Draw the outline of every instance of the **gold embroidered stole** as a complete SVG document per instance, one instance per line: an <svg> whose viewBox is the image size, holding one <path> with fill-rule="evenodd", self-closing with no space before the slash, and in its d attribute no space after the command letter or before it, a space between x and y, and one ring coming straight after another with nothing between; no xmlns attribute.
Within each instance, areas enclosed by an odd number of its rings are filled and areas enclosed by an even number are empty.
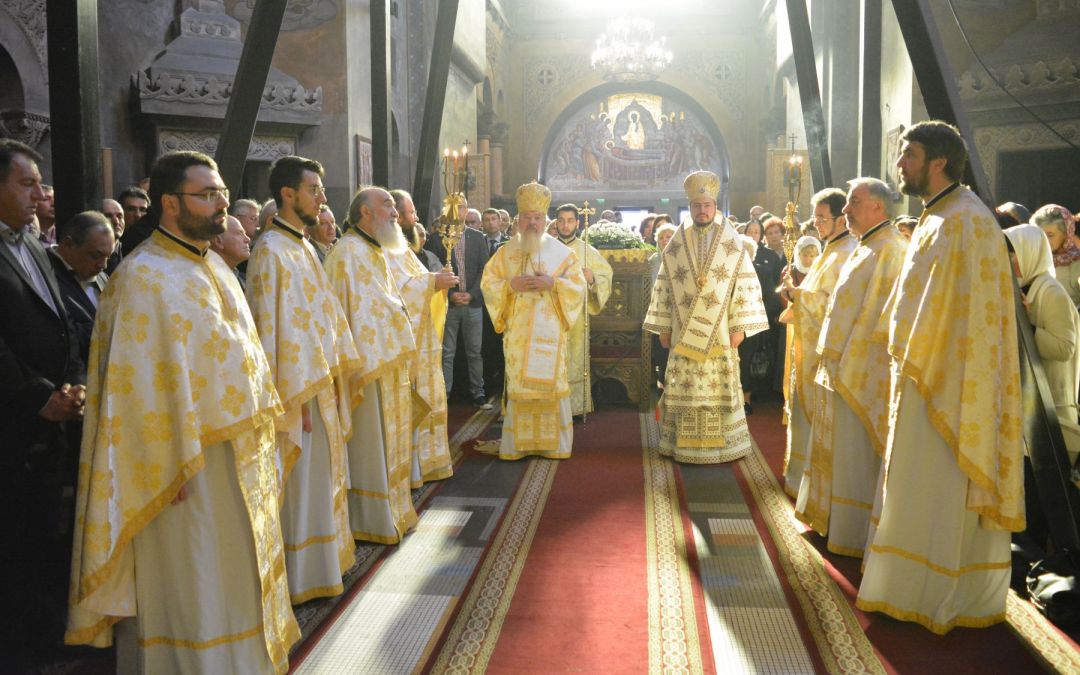
<svg viewBox="0 0 1080 675"><path fill-rule="evenodd" d="M673 341L672 352L698 362L717 357L730 347L726 325L720 318L727 310L745 252L734 229L722 221L716 221L711 227L718 228L708 249L700 253L698 243L690 233L696 226L689 221L679 228L663 253L663 272L667 274L672 291L673 308L677 315L682 331Z"/></svg>

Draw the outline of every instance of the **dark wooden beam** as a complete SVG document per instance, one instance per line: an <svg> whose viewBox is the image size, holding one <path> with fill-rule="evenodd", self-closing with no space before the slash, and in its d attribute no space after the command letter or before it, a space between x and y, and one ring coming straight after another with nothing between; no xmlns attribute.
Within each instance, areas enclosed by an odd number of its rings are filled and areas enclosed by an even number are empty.
<svg viewBox="0 0 1080 675"><path fill-rule="evenodd" d="M96 0L71 0L64 2L46 2L48 47L49 99L53 178L55 190L56 223L63 223L79 212L89 208L100 209L102 196L101 148L98 41L98 9Z"/></svg>
<svg viewBox="0 0 1080 675"><path fill-rule="evenodd" d="M263 94L286 7L288 0L259 0L255 5L244 39L243 47L226 112L223 129L215 155L224 182L234 193L239 191L251 141L254 131Z"/></svg>
<svg viewBox="0 0 1080 675"><path fill-rule="evenodd" d="M956 126L968 145L968 165L964 180L992 209L995 203L993 193L974 142L974 134L956 85L957 79L945 52L942 39L928 0L893 0L893 6L907 49L910 60L930 118L943 120Z"/></svg>
<svg viewBox="0 0 1080 675"><path fill-rule="evenodd" d="M390 0L371 0L370 9L371 97L372 101L372 171L373 183L380 186L389 187L391 171L391 69Z"/></svg>
<svg viewBox="0 0 1080 675"><path fill-rule="evenodd" d="M861 32L860 89L860 106L861 130L859 168L859 175L864 176L881 177L882 170L881 161L882 128L881 109L881 82L882 0L862 0ZM885 158L890 162L897 158Z"/></svg>
<svg viewBox="0 0 1080 675"><path fill-rule="evenodd" d="M428 213L432 194L434 177L441 157L438 146L446 95L453 42L459 4L458 0L440 0L438 10L424 105L424 110L413 190L414 203L421 221L427 224L434 223Z"/></svg>
<svg viewBox="0 0 1080 675"><path fill-rule="evenodd" d="M801 102L813 188L819 190L832 186L832 181L830 161L813 42L805 0L786 0L787 11L793 51L793 55Z"/></svg>

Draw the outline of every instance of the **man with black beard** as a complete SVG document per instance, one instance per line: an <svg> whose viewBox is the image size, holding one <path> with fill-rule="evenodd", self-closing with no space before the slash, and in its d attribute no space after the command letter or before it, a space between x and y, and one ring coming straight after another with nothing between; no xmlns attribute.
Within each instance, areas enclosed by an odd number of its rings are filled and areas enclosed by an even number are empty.
<svg viewBox="0 0 1080 675"><path fill-rule="evenodd" d="M209 254L209 239L225 231L229 193L212 159L200 152L174 152L157 159L151 181L156 228L117 271L101 297L91 348L66 640L70 644L107 645L116 640L117 661L147 672L284 672L289 649L300 636L289 602L279 518L279 481L274 452L274 422L282 411L265 355L237 279L220 256Z"/></svg>

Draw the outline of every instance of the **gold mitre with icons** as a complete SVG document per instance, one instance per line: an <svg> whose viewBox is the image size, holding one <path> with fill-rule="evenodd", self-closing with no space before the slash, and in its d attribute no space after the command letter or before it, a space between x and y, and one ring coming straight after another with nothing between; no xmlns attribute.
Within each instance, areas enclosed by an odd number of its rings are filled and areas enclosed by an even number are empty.
<svg viewBox="0 0 1080 675"><path fill-rule="evenodd" d="M518 213L530 212L538 212L546 215L548 211L552 197L552 194L549 188L532 180L532 182L519 186L516 192L516 201Z"/></svg>
<svg viewBox="0 0 1080 675"><path fill-rule="evenodd" d="M718 175L709 171L697 171L688 175L684 181L684 189L690 201L703 197L707 197L715 201L719 194L721 186L721 182Z"/></svg>

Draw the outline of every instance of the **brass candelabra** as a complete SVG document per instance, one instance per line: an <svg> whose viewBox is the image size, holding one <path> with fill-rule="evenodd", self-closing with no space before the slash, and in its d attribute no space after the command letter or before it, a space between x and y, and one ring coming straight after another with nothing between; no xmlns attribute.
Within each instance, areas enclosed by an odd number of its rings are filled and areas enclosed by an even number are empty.
<svg viewBox="0 0 1080 675"><path fill-rule="evenodd" d="M446 251L445 270L452 270L451 262L454 249L463 238L465 227L465 204L464 188L468 170L468 153L466 145L460 153L445 149L442 174L444 194L442 210L437 225L437 229Z"/></svg>

